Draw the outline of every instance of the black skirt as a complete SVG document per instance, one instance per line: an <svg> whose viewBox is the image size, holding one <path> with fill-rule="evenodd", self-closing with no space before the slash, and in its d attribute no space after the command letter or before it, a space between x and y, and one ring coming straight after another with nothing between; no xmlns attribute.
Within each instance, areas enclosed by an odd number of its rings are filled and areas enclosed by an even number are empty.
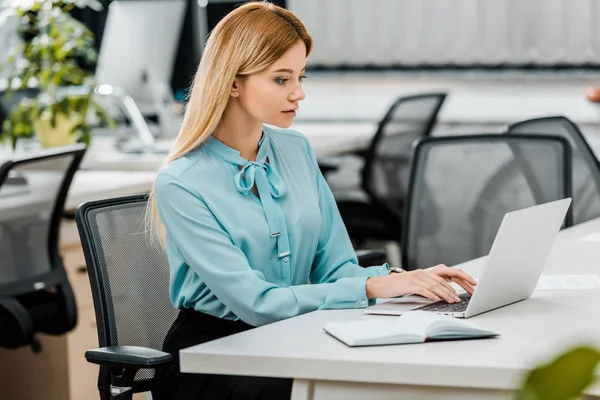
<svg viewBox="0 0 600 400"><path fill-rule="evenodd" d="M237 399L254 400L265 399L272 400L289 399L291 395L292 379L221 375L197 374L180 373L178 354L181 349L251 329L254 327L241 321L231 321L215 317L192 310L184 309L179 314L166 336L163 346L163 351L172 354L176 362L170 367L159 370L156 374L157 386L152 392L153 400L198 400L202 399L219 400L233 400Z"/></svg>

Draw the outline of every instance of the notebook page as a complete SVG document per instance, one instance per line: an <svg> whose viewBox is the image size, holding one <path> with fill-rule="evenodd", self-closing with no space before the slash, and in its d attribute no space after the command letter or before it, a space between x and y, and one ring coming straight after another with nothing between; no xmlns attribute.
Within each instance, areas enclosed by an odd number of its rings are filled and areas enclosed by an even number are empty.
<svg viewBox="0 0 600 400"><path fill-rule="evenodd" d="M426 335L426 325L423 325L423 321L416 320L412 321L399 321L404 317L379 317L360 321L350 322L329 322L324 326L324 330L350 346L356 346L374 344L387 344L424 342Z"/></svg>
<svg viewBox="0 0 600 400"><path fill-rule="evenodd" d="M428 323L429 328L427 332L428 337L438 339L447 338L445 339L458 338L462 338L484 336L494 336L495 333L477 326L474 324L463 319L458 319L448 316L429 312L415 311L405 315L420 313L433 315L429 318L432 320Z"/></svg>

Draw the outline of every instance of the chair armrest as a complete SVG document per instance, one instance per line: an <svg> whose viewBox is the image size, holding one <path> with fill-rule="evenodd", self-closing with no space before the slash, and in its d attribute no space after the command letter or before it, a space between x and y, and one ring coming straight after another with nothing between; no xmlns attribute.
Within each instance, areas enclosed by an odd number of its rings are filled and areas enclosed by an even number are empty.
<svg viewBox="0 0 600 400"><path fill-rule="evenodd" d="M35 354L41 352L41 345L34 335L34 328L30 313L19 300L12 297L0 298L0 333L0 347L4 347L14 349L30 343Z"/></svg>
<svg viewBox="0 0 600 400"><path fill-rule="evenodd" d="M380 265L386 262L387 256L385 250L381 249L371 249L369 250L356 250L355 252L358 259L359 265L363 266Z"/></svg>
<svg viewBox="0 0 600 400"><path fill-rule="evenodd" d="M130 368L157 368L168 364L173 361L171 354L161 351L144 347L132 346L111 346L102 348L87 350L85 353L86 360L91 363L107 367Z"/></svg>

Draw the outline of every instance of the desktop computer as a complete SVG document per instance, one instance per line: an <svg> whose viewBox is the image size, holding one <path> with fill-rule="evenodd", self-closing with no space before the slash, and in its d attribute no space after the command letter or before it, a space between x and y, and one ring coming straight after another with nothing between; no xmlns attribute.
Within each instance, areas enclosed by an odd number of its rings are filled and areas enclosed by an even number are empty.
<svg viewBox="0 0 600 400"><path fill-rule="evenodd" d="M167 137L176 135L179 127L179 118L175 112L175 104L170 82L186 7L186 0L140 0L135 1L115 1L110 4L96 70L96 79L100 87L100 94L112 94L120 98L123 106L127 109L129 116L140 132L140 137L146 137L147 145L151 140L152 135L147 127L140 128L144 123L141 111L153 111L158 117L161 135Z"/></svg>

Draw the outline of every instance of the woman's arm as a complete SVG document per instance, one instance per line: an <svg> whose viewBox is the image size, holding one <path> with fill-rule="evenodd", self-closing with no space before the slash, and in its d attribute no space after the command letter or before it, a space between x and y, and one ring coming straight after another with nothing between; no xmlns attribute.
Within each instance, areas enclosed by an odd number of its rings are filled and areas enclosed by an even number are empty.
<svg viewBox="0 0 600 400"><path fill-rule="evenodd" d="M165 225L169 238L175 245L187 264L224 305L246 323L256 326L273 322L319 309L359 308L369 306L366 294L366 274L356 273L327 284L315 285L308 284L289 287L280 287L266 281L264 275L259 271L252 269L244 253L232 243L230 236L222 227L201 198L183 185L179 177L171 175L163 170L158 176L155 184L157 200L161 221Z"/></svg>
<svg viewBox="0 0 600 400"><path fill-rule="evenodd" d="M346 229L338 209L335 199L318 166L310 145L307 140L307 150L312 160L315 171L319 202L319 207L322 220L319 241L312 268L311 277L311 283L323 283L334 282L339 278L361 276L366 277L388 275L387 264L366 268L360 267Z"/></svg>

